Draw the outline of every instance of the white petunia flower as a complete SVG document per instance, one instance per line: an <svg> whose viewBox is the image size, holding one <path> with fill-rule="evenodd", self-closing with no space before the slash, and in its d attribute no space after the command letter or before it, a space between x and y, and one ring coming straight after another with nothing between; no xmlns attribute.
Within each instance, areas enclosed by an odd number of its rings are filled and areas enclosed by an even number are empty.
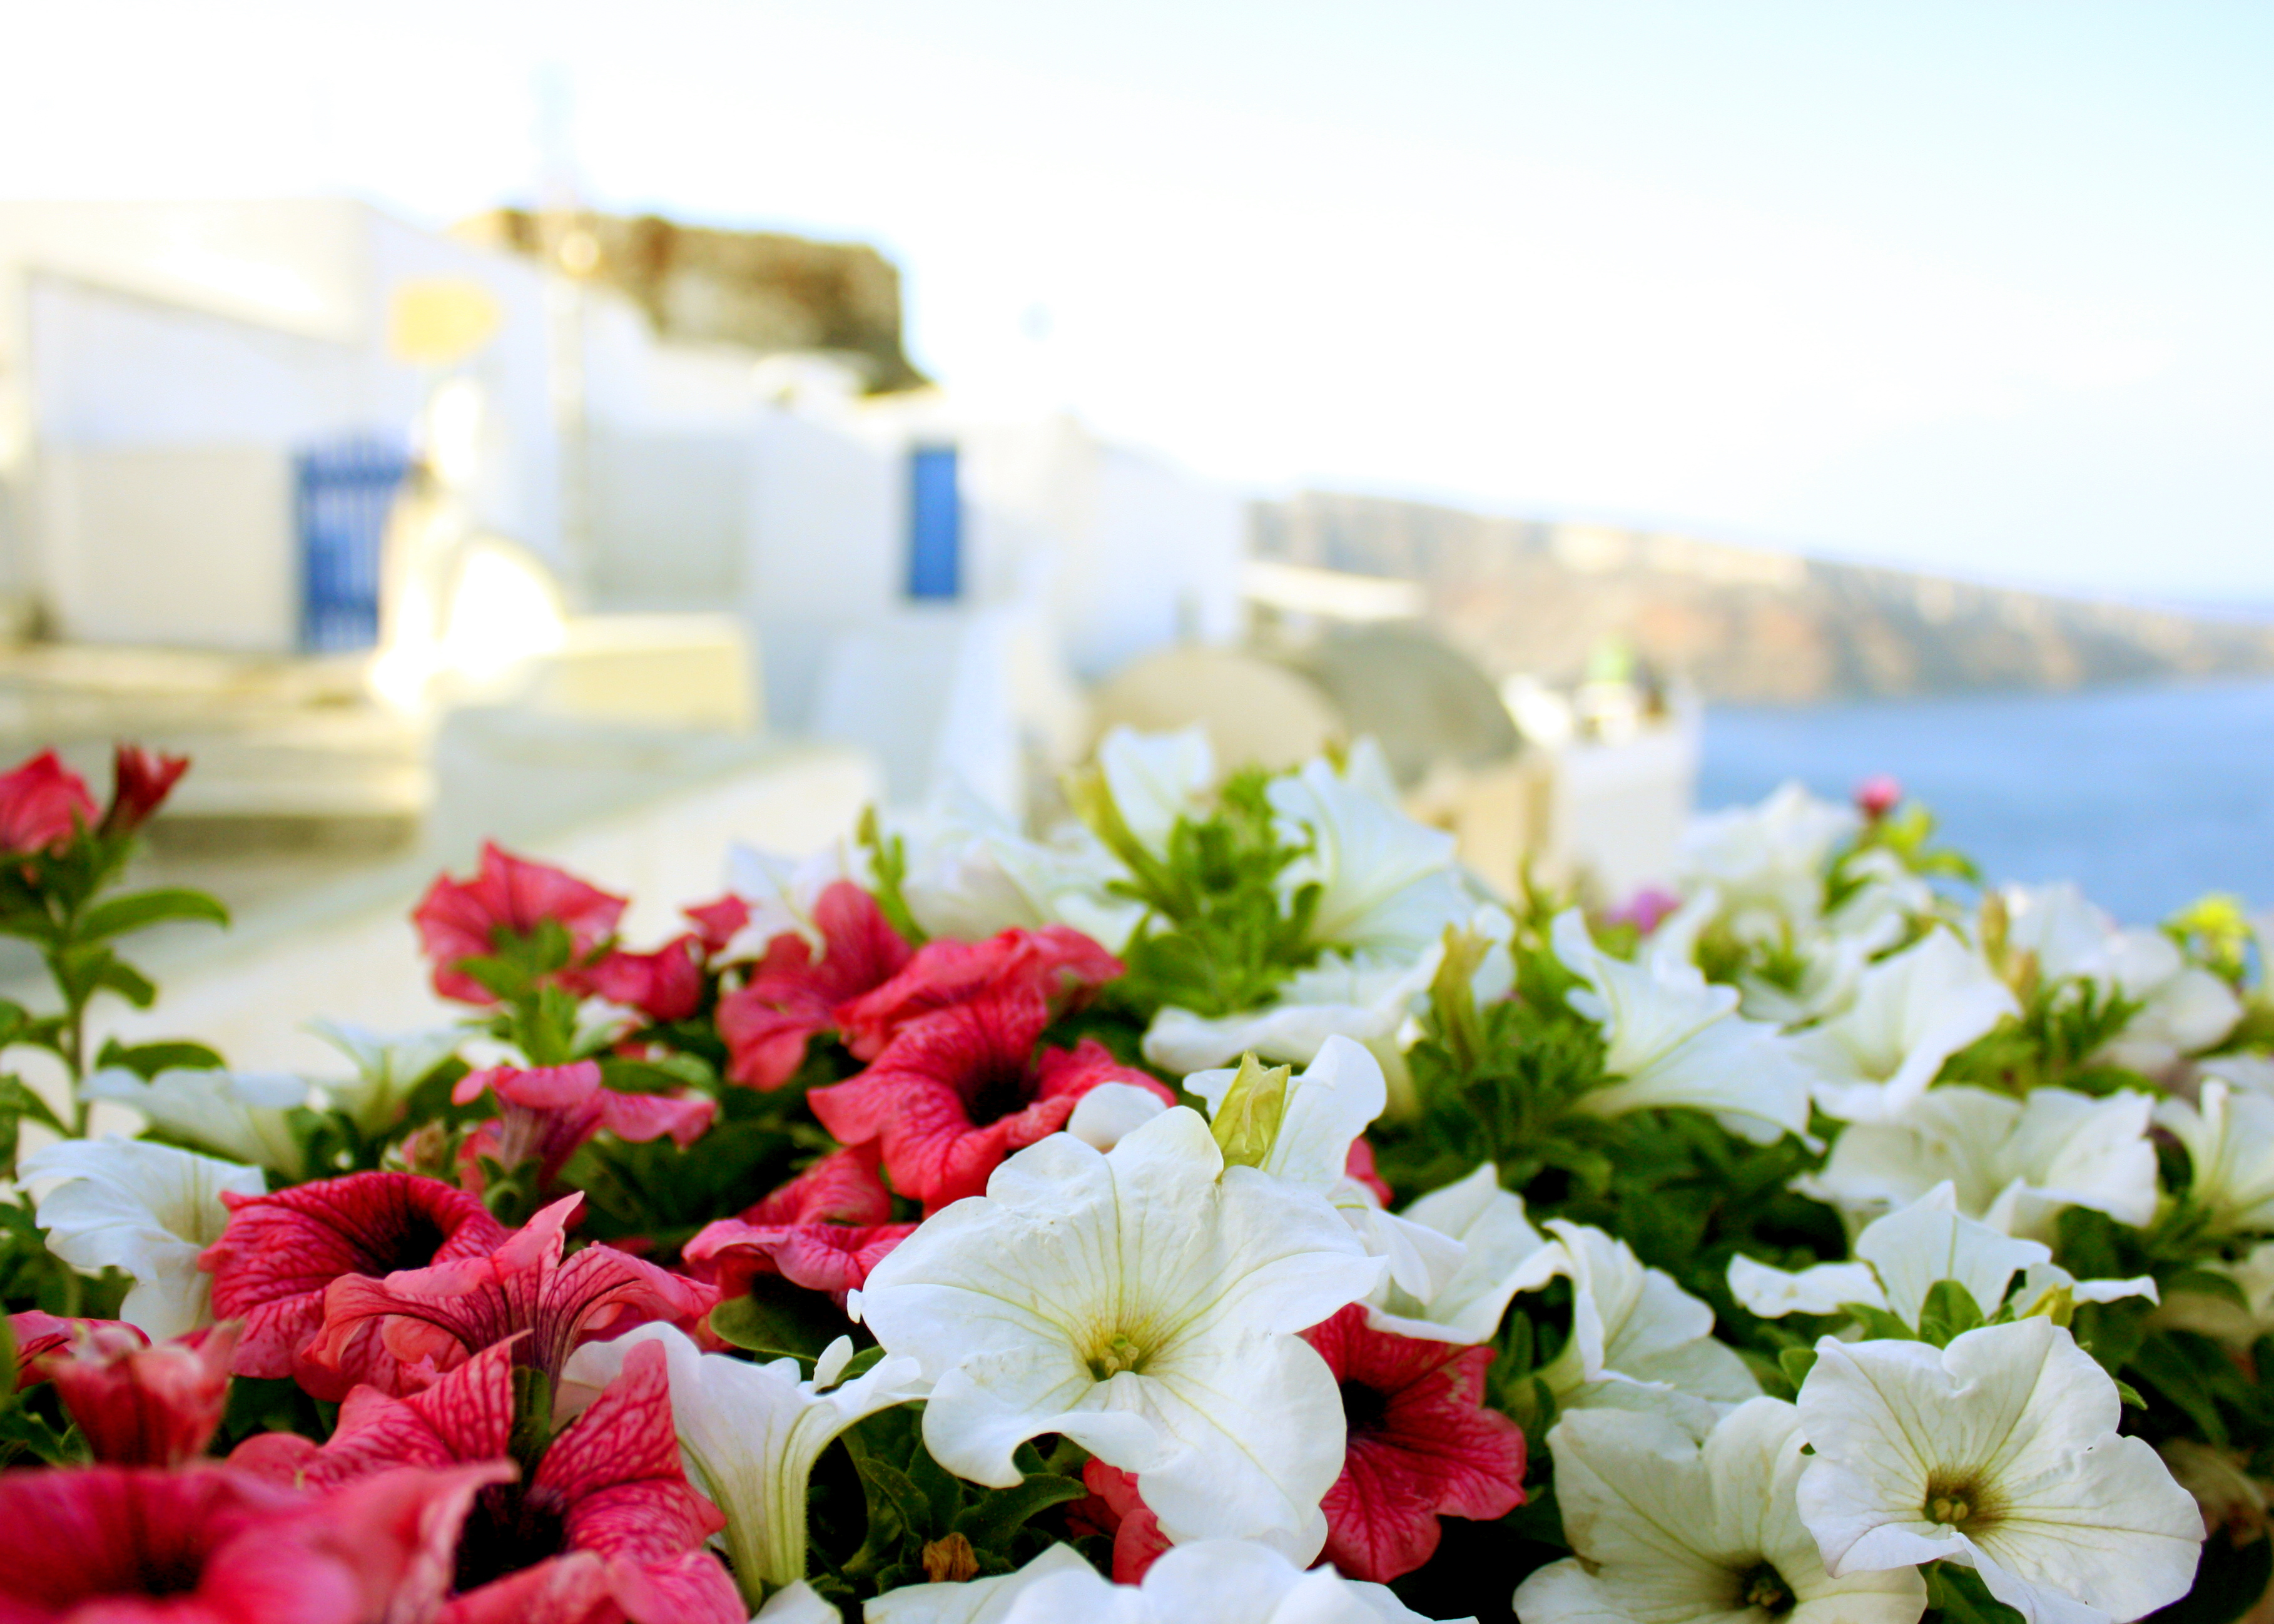
<svg viewBox="0 0 2274 1624"><path fill-rule="evenodd" d="M749 1624L844 1624L843 1613L817 1593L809 1583L802 1580L772 1595L752 1618Z"/></svg>
<svg viewBox="0 0 2274 1624"><path fill-rule="evenodd" d="M1864 970L1849 1009L1792 1039L1792 1053L1813 1071L1815 1101L1831 1116L1852 1121L1879 1121L1898 1115L1924 1095L1946 1061L2020 1009L2012 994L1982 959L1947 930L1936 928L1910 947Z"/></svg>
<svg viewBox="0 0 2274 1624"><path fill-rule="evenodd" d="M1156 857L1166 856L1171 833L1178 819L1204 816L1201 799L1216 778L1213 753L1205 728L1196 726L1172 733L1146 733L1118 725L1109 732L1096 750L1097 763L1121 821L1141 846Z"/></svg>
<svg viewBox="0 0 2274 1624"><path fill-rule="evenodd" d="M1822 1340L1797 1402L1802 1431L1814 1452L1800 1476L1797 1506L1832 1575L1908 1568L1939 1558L1977 1568L1991 1594L2036 1624L2099 1624L2137 1618L2186 1595L2192 1585L2203 1529L2195 1503L2144 1440L2117 1435L2120 1402L2113 1380L2059 1327L2042 1315L1968 1331L1940 1350L1919 1342Z"/></svg>
<svg viewBox="0 0 2274 1624"><path fill-rule="evenodd" d="M1601 1026L1607 1046L1606 1068L1613 1081L1575 1100L1572 1109L1604 1117L1660 1107L1690 1107L1712 1112L1727 1130L1757 1143L1773 1143L1788 1132L1806 1133L1810 1079L1774 1027L1738 1016L1736 990L1708 983L1698 969L1668 951L1646 944L1644 962L1632 965L1597 948L1578 909L1557 916L1551 931L1557 957L1587 985L1567 995L1574 1010Z"/></svg>
<svg viewBox="0 0 2274 1624"><path fill-rule="evenodd" d="M1405 1222L1434 1230L1461 1243L1466 1252L1449 1282L1425 1300L1387 1279L1368 1297L1368 1324L1375 1329L1414 1339L1469 1344L1484 1342L1495 1335L1510 1301L1517 1291L1534 1289L1566 1268L1561 1246L1544 1238L1527 1221L1522 1199L1500 1188L1495 1165L1487 1162L1465 1178L1415 1200L1400 1215Z"/></svg>
<svg viewBox="0 0 2274 1624"><path fill-rule="evenodd" d="M832 846L802 857L791 857L737 843L730 848L727 861L727 889L749 907L749 920L723 950L722 957L732 959L759 959L776 935L801 934L817 950L824 937L813 916L821 892L832 883L849 876L843 852Z"/></svg>
<svg viewBox="0 0 2274 1624"><path fill-rule="evenodd" d="M1824 1169L1794 1182L1796 1190L1859 1217L1909 1203L1945 1180L1955 1186L1958 1209L2010 1233L2047 1238L2062 1207L2085 1206L2135 1226L2152 1219L2157 1199L2156 1156L2146 1133L2154 1102L2148 1095L2127 1091L2099 1099L2054 1087L2033 1090L2024 1101L1964 1085L1936 1087L1890 1121L1853 1124L1841 1134Z"/></svg>
<svg viewBox="0 0 2274 1624"><path fill-rule="evenodd" d="M1792 1026L1835 1016L1846 1011L1854 1002L1865 971L1874 955L1900 938L1900 927L1892 933L1850 935L1818 932L1797 937L1787 951L1790 969L1773 978L1758 965L1749 965L1739 972L1736 983L1741 993L1740 1011L1747 1017L1781 1026Z"/></svg>
<svg viewBox="0 0 2274 1624"><path fill-rule="evenodd" d="M1151 1090L1128 1084L1105 1083L1092 1088L1078 1101L1064 1131L1101 1152L1111 1150L1121 1138L1171 1108Z"/></svg>
<svg viewBox="0 0 2274 1624"><path fill-rule="evenodd" d="M1727 1273L1732 1293L1747 1310L1767 1319L1792 1313L1831 1314L1851 1304L1887 1310L1914 1328L1919 1326L1926 1297L1936 1282L1950 1279L1963 1288L1986 1316L2004 1301L2014 1274L2025 1274L2019 1308L2026 1313L2049 1293L2066 1290L2071 1300L2104 1302L2137 1295L2154 1300L2158 1291L2152 1278L2082 1282L2051 1263L2051 1251L2038 1241L2014 1237L1956 1211L1953 1186L1946 1181L1911 1203L1875 1221L1856 1239L1854 1262L1822 1264L1791 1274L1741 1256L1733 1258Z"/></svg>
<svg viewBox="0 0 2274 1624"><path fill-rule="evenodd" d="M2153 1076L2170 1071L2181 1056L2208 1048L2226 1035L2241 1015L2241 1004L2226 984L2207 970L2187 964L2177 946L2158 931L2144 929L2120 929L2107 914L2088 902L2072 881L2036 887L2008 885L2001 892L2009 951L2031 954L2044 980L2081 979L2142 1006L2097 1058Z"/></svg>
<svg viewBox="0 0 2274 1624"><path fill-rule="evenodd" d="M1598 1229L1558 1219L1546 1226L1556 1237L1559 1269L1571 1280L1573 1309L1570 1335L1555 1359L1539 1372L1565 1410L1598 1406L1660 1410L1699 1433L1710 1426L1719 1407L1758 1395L1759 1384L1735 1350L1713 1338L1714 1318L1711 1306L1685 1292L1663 1271L1644 1266L1626 1244ZM1542 1264L1536 1271L1543 1282L1551 1272Z"/></svg>
<svg viewBox="0 0 2274 1624"><path fill-rule="evenodd" d="M2274 1240L2259 1244L2236 1263L2210 1260L2197 1267L2232 1280L2245 1299L2242 1306L2205 1292L2173 1292L2152 1318L2152 1324L2191 1331L2217 1339L2238 1350L2247 1350L2262 1336L2274 1331Z"/></svg>
<svg viewBox="0 0 2274 1624"><path fill-rule="evenodd" d="M1380 750L1371 740L1359 740L1340 771L1324 758L1314 758L1298 771L1273 779L1265 791L1284 840L1312 848L1282 870L1278 884L1289 897L1306 883L1318 883L1322 890L1312 925L1312 940L1359 951L1412 959L1440 940L1445 928L1465 921L1474 906L1457 877L1454 836L1419 823L1404 813Z"/></svg>
<svg viewBox="0 0 2274 1624"><path fill-rule="evenodd" d="M1805 1459L1795 1407L1765 1396L1750 1400L1721 1417L1700 1444L1663 1417L1613 1410L1577 1410L1561 1417L1547 1440L1555 1456L1556 1500L1574 1556L1533 1572L1518 1588L1513 1605L1523 1624L1714 1624L1769 1617L1797 1624L1914 1624L1925 1607L1926 1588L1916 1571L1864 1572L1835 1578L1826 1573L1813 1538L1799 1517L1795 1492Z"/></svg>
<svg viewBox="0 0 2274 1624"><path fill-rule="evenodd" d="M120 1317L159 1342L185 1334L210 1321L210 1277L198 1267L200 1253L219 1238L230 1214L220 1196L225 1191L249 1196L266 1193L267 1183L260 1170L148 1141L109 1138L61 1141L22 1159L18 1177L28 1190L48 1186L37 1200L34 1221L48 1232L49 1249L72 1267L89 1273L116 1267L137 1281L120 1308Z"/></svg>
<svg viewBox="0 0 2274 1624"><path fill-rule="evenodd" d="M953 1584L913 1585L889 1591L866 1604L865 1624L1429 1624L1381 1585L1344 1579L1328 1566L1306 1573L1276 1551L1239 1539L1210 1538L1177 1546L1156 1560L1139 1585L1116 1585L1064 1545L1053 1545L1014 1574Z"/></svg>
<svg viewBox="0 0 2274 1624"><path fill-rule="evenodd" d="M904 843L907 869L900 889L917 924L931 936L976 941L1009 928L1037 929L1055 923L1069 924L1116 951L1125 945L1144 914L1143 905L1109 892L1111 883L1127 878L1127 870L1096 836L1079 824L1068 824L1046 841L1033 839L969 791L950 784L920 814L893 822L892 831Z"/></svg>
<svg viewBox="0 0 2274 1624"><path fill-rule="evenodd" d="M282 1073L234 1073L216 1069L168 1068L147 1081L125 1068L106 1068L92 1074L80 1084L79 1094L85 1100L114 1101L133 1107L154 1127L171 1138L186 1140L238 1162L270 1168L292 1181L306 1177L305 1150L290 1122L289 1111L307 1103L312 1091L305 1079Z"/></svg>
<svg viewBox="0 0 2274 1624"><path fill-rule="evenodd" d="M599 1388L621 1373L628 1351L643 1342L658 1342L666 1350L674 1420L689 1481L726 1516L724 1540L746 1600L803 1579L807 1569L807 1503L811 1472L827 1447L849 1426L870 1414L924 1395L915 1359L889 1356L852 1381L835 1385L853 1351L850 1338L840 1337L821 1355L812 1380L802 1380L797 1360L784 1357L763 1365L724 1355L702 1353L686 1335L670 1325L649 1323L611 1341L586 1343L570 1357L568 1378Z"/></svg>
<svg viewBox="0 0 2274 1624"><path fill-rule="evenodd" d="M347 1079L327 1079L320 1085L328 1104L347 1114L367 1136L380 1133L398 1119L410 1090L454 1053L468 1035L462 1028L442 1027L386 1035L350 1023L320 1020L310 1023L307 1029L335 1048L355 1065L356 1076Z"/></svg>
<svg viewBox="0 0 2274 1624"><path fill-rule="evenodd" d="M1677 868L1678 885L1686 894L1710 885L1717 891L1731 930L1743 940L1773 939L1793 929L1814 924L1824 910L1826 877L1834 846L1855 831L1860 820L1853 809L1816 800L1797 782L1787 782L1756 807L1731 808L1695 817L1682 839Z"/></svg>
<svg viewBox="0 0 2274 1624"><path fill-rule="evenodd" d="M2218 1226L2231 1232L2274 1230L2274 1097L2233 1088L2227 1082L2212 1076L2202 1084L2199 1106L2172 1097L2156 1105L2153 1120L2175 1136L2188 1153L2191 1172L2187 1199L2206 1211Z"/></svg>
<svg viewBox="0 0 2274 1624"><path fill-rule="evenodd" d="M1230 1533L1265 1538L1306 1559L1324 1542L1320 1501L1342 1469L1344 1440L1339 1390L1325 1362L1296 1335L1372 1289L1382 1269L1325 1199L1252 1167L1227 1168L1204 1119L1180 1107L1153 1117L1103 1154L1068 1134L1052 1135L1001 1164L983 1196L957 1202L930 1218L883 1260L847 1304L889 1351L913 1355L934 1387L922 1422L927 1447L950 1470L993 1486L1020 1480L1012 1453L1025 1439L1057 1432L1139 1477L1141 1491L1172 1539Z"/></svg>
<svg viewBox="0 0 2274 1624"><path fill-rule="evenodd" d="M1425 1300L1445 1289L1464 1259L1463 1245L1437 1229L1387 1213L1373 1192L1345 1173L1351 1147L1384 1109L1388 1094L1382 1067L1372 1052L1347 1037L1326 1038L1309 1068L1288 1077L1269 1143L1252 1165L1291 1184L1314 1192L1330 1202L1360 1238L1369 1254L1388 1260L1389 1282ZM1239 1072L1224 1068L1194 1073L1186 1079L1185 1087L1205 1101L1212 1118L1222 1116Z"/></svg>
<svg viewBox="0 0 2274 1624"><path fill-rule="evenodd" d="M1222 1066L1249 1052L1272 1063L1309 1064L1329 1037L1341 1035L1378 1050L1387 1045L1393 1052L1423 1003L1442 957L1442 943L1417 959L1394 962L1331 955L1288 978L1270 1005L1211 1019L1173 1005L1157 1011L1141 1041L1144 1059L1166 1071L1184 1073Z"/></svg>

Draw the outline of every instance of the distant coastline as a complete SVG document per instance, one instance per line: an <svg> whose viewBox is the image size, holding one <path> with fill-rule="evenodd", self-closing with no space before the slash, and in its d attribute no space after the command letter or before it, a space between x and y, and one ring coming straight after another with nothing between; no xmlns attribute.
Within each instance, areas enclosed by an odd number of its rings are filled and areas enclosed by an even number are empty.
<svg viewBox="0 0 2274 1624"><path fill-rule="evenodd" d="M1408 500L1314 492L1252 508L1257 556L1419 583L1432 628L1500 677L1521 671L1556 680L1577 676L1606 643L1621 643L1657 671L1688 681L1710 701L1751 704L1803 704L1849 699L1997 693L2052 693L2162 680L2274 675L2274 607L2193 611L2064 597L1704 540L1679 534L1488 515Z"/></svg>

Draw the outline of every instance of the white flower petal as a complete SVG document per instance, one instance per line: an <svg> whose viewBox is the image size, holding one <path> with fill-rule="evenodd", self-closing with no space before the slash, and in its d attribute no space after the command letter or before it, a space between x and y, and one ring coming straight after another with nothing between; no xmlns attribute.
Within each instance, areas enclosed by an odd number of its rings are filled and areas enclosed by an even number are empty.
<svg viewBox="0 0 2274 1624"><path fill-rule="evenodd" d="M1092 1089L1082 1096L1066 1122L1065 1132L1101 1152L1111 1150L1126 1135L1169 1108L1155 1092L1129 1084L1105 1083Z"/></svg>
<svg viewBox="0 0 2274 1624"><path fill-rule="evenodd" d="M1419 1199L1405 1209L1404 1219L1460 1241L1465 1252L1451 1277L1434 1294L1423 1299L1387 1280L1369 1297L1368 1322L1374 1328L1420 1340L1478 1344L1495 1335L1511 1297L1520 1290L1535 1289L1565 1267L1562 1249L1544 1238L1527 1221L1521 1199L1500 1188L1496 1168L1487 1162L1461 1181Z"/></svg>
<svg viewBox="0 0 2274 1624"><path fill-rule="evenodd" d="M1917 1327L1928 1291L1939 1281L1951 1279L1964 1288L1986 1315L1995 1312L2014 1272L2049 1261L2051 1252L2040 1243L2013 1237L1956 1212L1952 1187L1946 1183L1867 1227L1854 1244L1856 1256L1871 1266L1884 1289L1887 1307L1908 1325Z"/></svg>
<svg viewBox="0 0 2274 1624"><path fill-rule="evenodd" d="M237 1074L214 1069L169 1068L148 1080L124 1068L106 1068L89 1075L79 1087L82 1098L114 1101L133 1107L155 1128L174 1138L187 1139L237 1162L271 1168L294 1180L306 1173L305 1152L285 1113L307 1102L311 1089L305 1079L277 1073Z"/></svg>
<svg viewBox="0 0 2274 1624"><path fill-rule="evenodd" d="M747 1596L760 1585L782 1586L802 1580L807 1566L807 1500L811 1471L826 1447L846 1429L867 1415L924 1395L915 1360L888 1356L852 1382L825 1391L820 1380L802 1381L795 1361L784 1359L761 1365L724 1355L704 1354L675 1327L650 1323L608 1342L587 1343L571 1357L568 1380L598 1387L619 1375L630 1349L651 1341L665 1348L674 1424L689 1481L726 1515L725 1540ZM832 1364L841 1372L851 1346L841 1339Z"/></svg>
<svg viewBox="0 0 2274 1624"><path fill-rule="evenodd" d="M844 1624L841 1611L821 1598L806 1581L801 1580L770 1597L750 1620L750 1624Z"/></svg>
<svg viewBox="0 0 2274 1624"><path fill-rule="evenodd" d="M2190 1162L2189 1201L2204 1208L2219 1226L2234 1230L2274 1229L2274 1096L2237 1089L2215 1075L2202 1083L2198 1106L2176 1098L2163 1100L2154 1109L2154 1122L2173 1134L2187 1150Z"/></svg>
<svg viewBox="0 0 2274 1624"><path fill-rule="evenodd" d="M1798 1507L1834 1575L1909 1565L1938 1556L1977 1563L1998 1589L1980 1554L2018 1583L2004 1598L2020 1606L2023 1586L2049 1619L2078 1603L2106 1618L2132 1620L2187 1593L2203 1530L2194 1503L2145 1442L2115 1433L2120 1406L2113 1383L2063 1329L2039 1317L1968 1331L1939 1351L1924 1342L1821 1341L1798 1402L1803 1431L1815 1452L1801 1475ZM1957 1525L1936 1516L1935 1500L1967 1506Z"/></svg>
<svg viewBox="0 0 2274 1624"><path fill-rule="evenodd" d="M1265 793L1283 825L1283 838L1312 848L1283 870L1278 882L1287 896L1314 881L1322 887L1312 926L1314 940L1357 950L1414 957L1439 940L1445 927L1465 921L1474 906L1456 878L1453 836L1414 821L1399 808L1377 747L1361 740L1340 771L1321 757L1270 782Z"/></svg>
<svg viewBox="0 0 2274 1624"><path fill-rule="evenodd" d="M1882 1120L1906 1109L1924 1094L1946 1060L2020 1010L2011 992L1981 958L1946 929L1935 929L1911 947L1864 970L1850 1009L1793 1039L1794 1052L1814 1073L1816 1100L1828 1114L1850 1120Z"/></svg>
<svg viewBox="0 0 2274 1624"><path fill-rule="evenodd" d="M1884 1308L1887 1302L1870 1266L1860 1263L1826 1263L1796 1273L1775 1268L1739 1254L1731 1258L1727 1276L1732 1295L1747 1311L1765 1318L1780 1318L1792 1313L1828 1314L1839 1312L1844 1304L1858 1304Z"/></svg>
<svg viewBox="0 0 2274 1624"><path fill-rule="evenodd" d="M1555 1457L1557 1501L1575 1556L1531 1575L1517 1592L1515 1607L1523 1624L1704 1624L1763 1616L1747 1606L1744 1590L1771 1568L1791 1605L1777 1615L1808 1624L1914 1624L1925 1605L1925 1585L1913 1571L1829 1575L1797 1512L1794 1492L1804 1457L1795 1408L1780 1401L1757 1397L1723 1415L1701 1444L1665 1417L1599 1409L1570 1412L1560 1419L1547 1440Z"/></svg>
<svg viewBox="0 0 2274 1624"><path fill-rule="evenodd" d="M1019 1480L1011 1452L1020 1440L1049 1431L1065 1433L1126 1470L1169 1472L1163 1500L1144 1490L1166 1522L1185 1504L1174 1485L1215 1476L1219 1485L1213 1532L1303 1534L1341 1462L1342 1406L1326 1368L1295 1335L1371 1289L1382 1270L1322 1196L1252 1168L1224 1169L1209 1129L1194 1111L1165 1110L1102 1154L1067 1134L1053 1135L998 1167L984 1196L958 1202L930 1219L877 1267L858 1297L858 1311L887 1350L911 1354L936 1385L924 1415L925 1440L944 1466L977 1481L1006 1487ZM1262 1459L1243 1453L1251 1439L1272 1440Z"/></svg>
<svg viewBox="0 0 2274 1624"><path fill-rule="evenodd" d="M183 1334L207 1321L210 1278L197 1268L197 1258L225 1229L229 1212L220 1198L223 1190L251 1196L267 1192L261 1171L159 1144L107 1137L93 1140L63 1140L22 1159L19 1179L28 1189L46 1188L36 1203L35 1220L49 1233L48 1246L59 1259L85 1272L116 1267L138 1281L121 1314L157 1341Z"/></svg>
<svg viewBox="0 0 2274 1624"><path fill-rule="evenodd" d="M1024 1590L1058 1574L1085 1574L1096 1578L1096 1570L1071 1546L1053 1544L1014 1573L953 1583L915 1584L894 1589L868 1601L864 1608L865 1624L1002 1624Z"/></svg>
<svg viewBox="0 0 2274 1624"><path fill-rule="evenodd" d="M1141 844L1156 855L1165 855L1170 834L1178 817L1201 816L1200 799L1216 778L1213 754L1206 730L1197 725L1174 733L1141 733L1124 725L1111 728L1097 748L1096 759L1122 822Z"/></svg>

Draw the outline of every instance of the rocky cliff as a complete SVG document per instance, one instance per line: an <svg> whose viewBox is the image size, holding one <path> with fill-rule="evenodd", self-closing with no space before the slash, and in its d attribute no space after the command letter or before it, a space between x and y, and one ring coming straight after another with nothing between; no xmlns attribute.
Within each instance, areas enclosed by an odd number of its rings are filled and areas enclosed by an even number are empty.
<svg viewBox="0 0 2274 1624"><path fill-rule="evenodd" d="M1307 492L1288 501L1255 504L1254 527L1257 556L1421 583L1434 627L1498 675L1520 670L1559 678L1577 674L1604 642L1617 638L1663 671L1688 677L1708 699L1791 703L1831 697L2067 688L2106 681L2274 673L2274 625L2044 595L1651 532L1491 516L1403 500Z"/></svg>

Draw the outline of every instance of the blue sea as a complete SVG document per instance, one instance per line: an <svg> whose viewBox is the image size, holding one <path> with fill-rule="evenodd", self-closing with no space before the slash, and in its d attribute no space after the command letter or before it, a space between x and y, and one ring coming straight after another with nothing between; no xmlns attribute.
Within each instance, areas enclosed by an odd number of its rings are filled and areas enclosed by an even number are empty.
<svg viewBox="0 0 2274 1624"><path fill-rule="evenodd" d="M1800 708L1708 707L1698 804L1706 809L1758 799L1791 777L1827 798L1846 799L1858 782L1874 772L1890 773L1939 815L1944 839L1972 855L1991 879L2035 882L2069 877L2125 922L2153 922L2207 891L2237 892L2256 911L2274 906L2274 682L2254 681L2093 689L2077 693L1866 702Z"/></svg>

